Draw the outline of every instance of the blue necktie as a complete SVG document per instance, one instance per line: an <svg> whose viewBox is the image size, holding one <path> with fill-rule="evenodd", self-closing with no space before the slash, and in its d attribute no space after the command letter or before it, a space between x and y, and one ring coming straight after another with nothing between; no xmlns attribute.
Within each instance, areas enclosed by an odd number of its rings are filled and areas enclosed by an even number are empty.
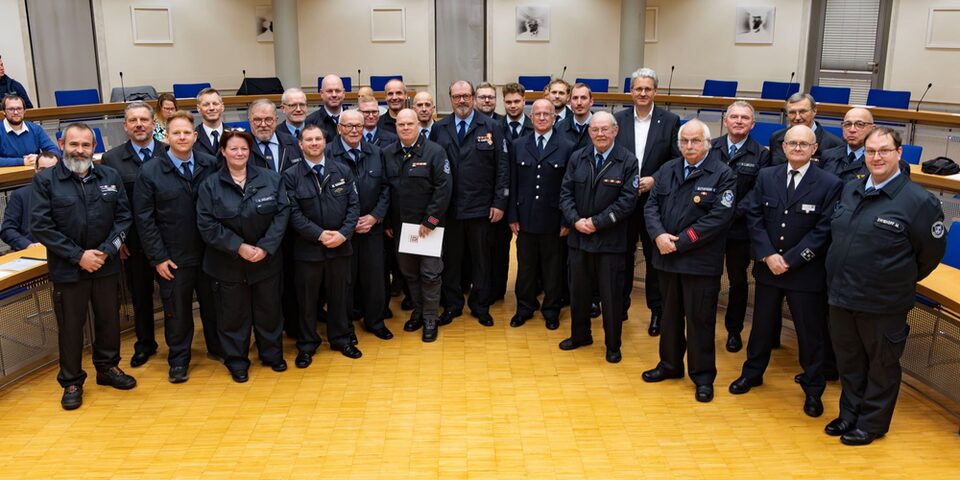
<svg viewBox="0 0 960 480"><path fill-rule="evenodd" d="M140 152L142 156L142 161L145 162L151 158L151 150L148 148L142 148Z"/></svg>
<svg viewBox="0 0 960 480"><path fill-rule="evenodd" d="M354 162L357 163L359 162L360 153L361 153L359 149L350 149L349 152L352 157Z"/></svg>
<svg viewBox="0 0 960 480"><path fill-rule="evenodd" d="M193 180L192 179L192 167L191 162L181 162L182 173L183 177L189 181Z"/></svg>
<svg viewBox="0 0 960 480"><path fill-rule="evenodd" d="M732 159L738 150L737 146L734 144L729 146L729 157Z"/></svg>
<svg viewBox="0 0 960 480"><path fill-rule="evenodd" d="M322 180L324 176L324 168L322 164L318 164L312 167L313 169L316 173L321 181L323 181Z"/></svg>
<svg viewBox="0 0 960 480"><path fill-rule="evenodd" d="M367 133L366 136L366 141L372 143L373 141L373 134L371 133Z"/></svg>
<svg viewBox="0 0 960 480"><path fill-rule="evenodd" d="M215 131L211 132L212 139L212 143L211 143L215 150L219 148L219 135L220 135L218 131Z"/></svg>
<svg viewBox="0 0 960 480"><path fill-rule="evenodd" d="M596 160L595 169L599 172L603 164L604 160L603 155L597 152L596 156Z"/></svg>
<svg viewBox="0 0 960 480"><path fill-rule="evenodd" d="M538 139L538 144L537 144L540 157L544 156L543 155L544 149L544 145L545 141L543 136L539 134Z"/></svg>
<svg viewBox="0 0 960 480"><path fill-rule="evenodd" d="M261 141L261 148L262 152L267 164L268 168L277 171L276 165L273 158L271 149L269 147L269 141Z"/></svg>
<svg viewBox="0 0 960 480"><path fill-rule="evenodd" d="M461 144L466 135L466 122L462 120L459 123L459 127L457 133L458 140Z"/></svg>
<svg viewBox="0 0 960 480"><path fill-rule="evenodd" d="M686 166L684 169L684 179L688 178L693 172L697 170L697 166Z"/></svg>

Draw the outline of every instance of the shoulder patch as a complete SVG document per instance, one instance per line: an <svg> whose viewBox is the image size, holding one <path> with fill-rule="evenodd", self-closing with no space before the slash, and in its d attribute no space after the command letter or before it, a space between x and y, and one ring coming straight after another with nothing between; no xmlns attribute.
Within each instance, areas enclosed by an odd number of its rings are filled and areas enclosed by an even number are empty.
<svg viewBox="0 0 960 480"><path fill-rule="evenodd" d="M812 260L815 256L814 252L808 248L805 248L800 254L803 259L808 262Z"/></svg>
<svg viewBox="0 0 960 480"><path fill-rule="evenodd" d="M943 221L937 221L932 225L931 229L931 233L934 239L938 239L942 238L946 232L946 228Z"/></svg>
<svg viewBox="0 0 960 480"><path fill-rule="evenodd" d="M444 162L443 170L445 174L450 174L451 172L450 164L448 159L445 159Z"/></svg>
<svg viewBox="0 0 960 480"><path fill-rule="evenodd" d="M721 204L728 208L732 206L735 198L734 194L731 190L727 190L723 192L721 199Z"/></svg>
<svg viewBox="0 0 960 480"><path fill-rule="evenodd" d="M633 181L632 185L634 189L638 189L639 187L640 181L640 177L638 173L633 180Z"/></svg>

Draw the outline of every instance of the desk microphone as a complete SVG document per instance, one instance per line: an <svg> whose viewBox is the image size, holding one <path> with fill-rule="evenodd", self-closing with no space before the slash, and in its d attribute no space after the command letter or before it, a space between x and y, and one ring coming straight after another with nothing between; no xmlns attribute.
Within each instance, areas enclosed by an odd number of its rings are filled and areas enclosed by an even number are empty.
<svg viewBox="0 0 960 480"><path fill-rule="evenodd" d="M921 104L925 97L925 96L929 91L932 87L932 83L933 82L929 83L917 104L916 109L917 112L919 112Z"/></svg>
<svg viewBox="0 0 960 480"><path fill-rule="evenodd" d="M795 76L795 72L791 72L790 78L787 84L786 93L786 97L788 97L783 100L785 100L790 97L790 92L792 81L793 80Z"/></svg>
<svg viewBox="0 0 960 480"><path fill-rule="evenodd" d="M357 83L358 89L361 84L361 69L358 68L357 73L358 71L357 81Z"/></svg>
<svg viewBox="0 0 960 480"><path fill-rule="evenodd" d="M564 79L563 78L567 69L567 67L565 64L563 67L562 73L560 77L560 79Z"/></svg>
<svg viewBox="0 0 960 480"><path fill-rule="evenodd" d="M127 102L127 98L126 96L124 83L123 76L123 72L121 71L120 70L119 74L121 86L121 90L123 97L123 102Z"/></svg>
<svg viewBox="0 0 960 480"><path fill-rule="evenodd" d="M672 65L668 82L668 90L667 94L668 96L671 94L672 80L674 72L675 67L676 66Z"/></svg>

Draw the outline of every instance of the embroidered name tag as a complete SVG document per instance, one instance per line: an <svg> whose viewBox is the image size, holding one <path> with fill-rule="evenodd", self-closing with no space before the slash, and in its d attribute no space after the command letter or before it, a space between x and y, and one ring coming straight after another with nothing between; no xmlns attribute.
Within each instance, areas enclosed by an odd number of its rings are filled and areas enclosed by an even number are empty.
<svg viewBox="0 0 960 480"><path fill-rule="evenodd" d="M414 162L410 164L412 167L427 166L428 164L428 162Z"/></svg>
<svg viewBox="0 0 960 480"><path fill-rule="evenodd" d="M115 193L119 190L115 184L110 184L112 185L103 185L99 186L101 193L108 193L112 192Z"/></svg>
<svg viewBox="0 0 960 480"><path fill-rule="evenodd" d="M271 195L272 196L268 196L256 199L256 203L262 203L275 200L275 196Z"/></svg>
<svg viewBox="0 0 960 480"><path fill-rule="evenodd" d="M703 192L714 192L716 191L714 187L702 186L697 186L693 189Z"/></svg>
<svg viewBox="0 0 960 480"><path fill-rule="evenodd" d="M816 211L816 205L812 204L802 204L801 206L801 210L805 213L812 213Z"/></svg>

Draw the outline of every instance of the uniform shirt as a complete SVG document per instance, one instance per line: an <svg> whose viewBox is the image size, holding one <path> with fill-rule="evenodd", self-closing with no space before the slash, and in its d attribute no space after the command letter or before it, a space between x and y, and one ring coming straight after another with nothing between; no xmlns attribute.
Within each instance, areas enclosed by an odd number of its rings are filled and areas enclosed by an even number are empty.
<svg viewBox="0 0 960 480"><path fill-rule="evenodd" d="M743 138L740 142L736 143L731 143L731 140L728 134L726 137L727 149L728 153L729 152L730 147L734 145L737 147L737 152L739 152L743 147L749 137L749 136Z"/></svg>
<svg viewBox="0 0 960 480"><path fill-rule="evenodd" d="M273 162L274 171L279 171L281 157L279 153L279 141L275 132L268 141L268 146ZM262 154L263 150L263 143L260 139L255 137L255 143L254 148L258 149Z"/></svg>
<svg viewBox="0 0 960 480"><path fill-rule="evenodd" d="M884 181L878 184L875 184L872 175L868 176L865 185L865 189L872 187L877 190L881 190L898 176L900 175L900 171L895 171L891 177Z"/></svg>
<svg viewBox="0 0 960 480"><path fill-rule="evenodd" d="M638 162L639 167L642 169L644 158L644 153L653 113L653 104L648 114L644 117L639 117L634 107L634 114L635 152Z"/></svg>
<svg viewBox="0 0 960 480"><path fill-rule="evenodd" d="M541 134L534 131L534 144L537 145L540 141L541 136L543 137L543 141L544 145L548 144L553 134L553 129L550 129L545 133L541 135ZM609 148L607 153L609 155ZM606 160L606 155L604 157Z"/></svg>
<svg viewBox="0 0 960 480"><path fill-rule="evenodd" d="M157 150L156 149L156 143L152 138L150 142L146 147L141 147L131 141L130 144L134 151L137 155L143 161L149 160ZM149 149L150 155L144 160L143 149Z"/></svg>
<svg viewBox="0 0 960 480"><path fill-rule="evenodd" d="M592 112L590 112L584 122L580 123L575 116L571 117L573 126L579 130L586 130L589 126L590 121L592 118ZM652 109L651 114L652 116Z"/></svg>
<svg viewBox="0 0 960 480"><path fill-rule="evenodd" d="M183 169L183 164L186 162L188 170L192 176L194 169L194 156L192 150L189 157L187 160L181 160L174 155L171 151L167 151L167 155L172 162L175 167L176 167L177 173L181 173Z"/></svg>
<svg viewBox="0 0 960 480"><path fill-rule="evenodd" d="M221 122L216 129L212 129L205 124L201 124L202 130L207 137L210 142L215 148L215 149L219 149L219 138L223 136L224 127ZM213 135L211 134L215 131L218 132L218 137L217 142L214 142Z"/></svg>
<svg viewBox="0 0 960 480"><path fill-rule="evenodd" d="M302 123L299 127L294 125L288 121L285 121L284 124L288 130L291 135L299 139L298 132L302 132L304 126Z"/></svg>

